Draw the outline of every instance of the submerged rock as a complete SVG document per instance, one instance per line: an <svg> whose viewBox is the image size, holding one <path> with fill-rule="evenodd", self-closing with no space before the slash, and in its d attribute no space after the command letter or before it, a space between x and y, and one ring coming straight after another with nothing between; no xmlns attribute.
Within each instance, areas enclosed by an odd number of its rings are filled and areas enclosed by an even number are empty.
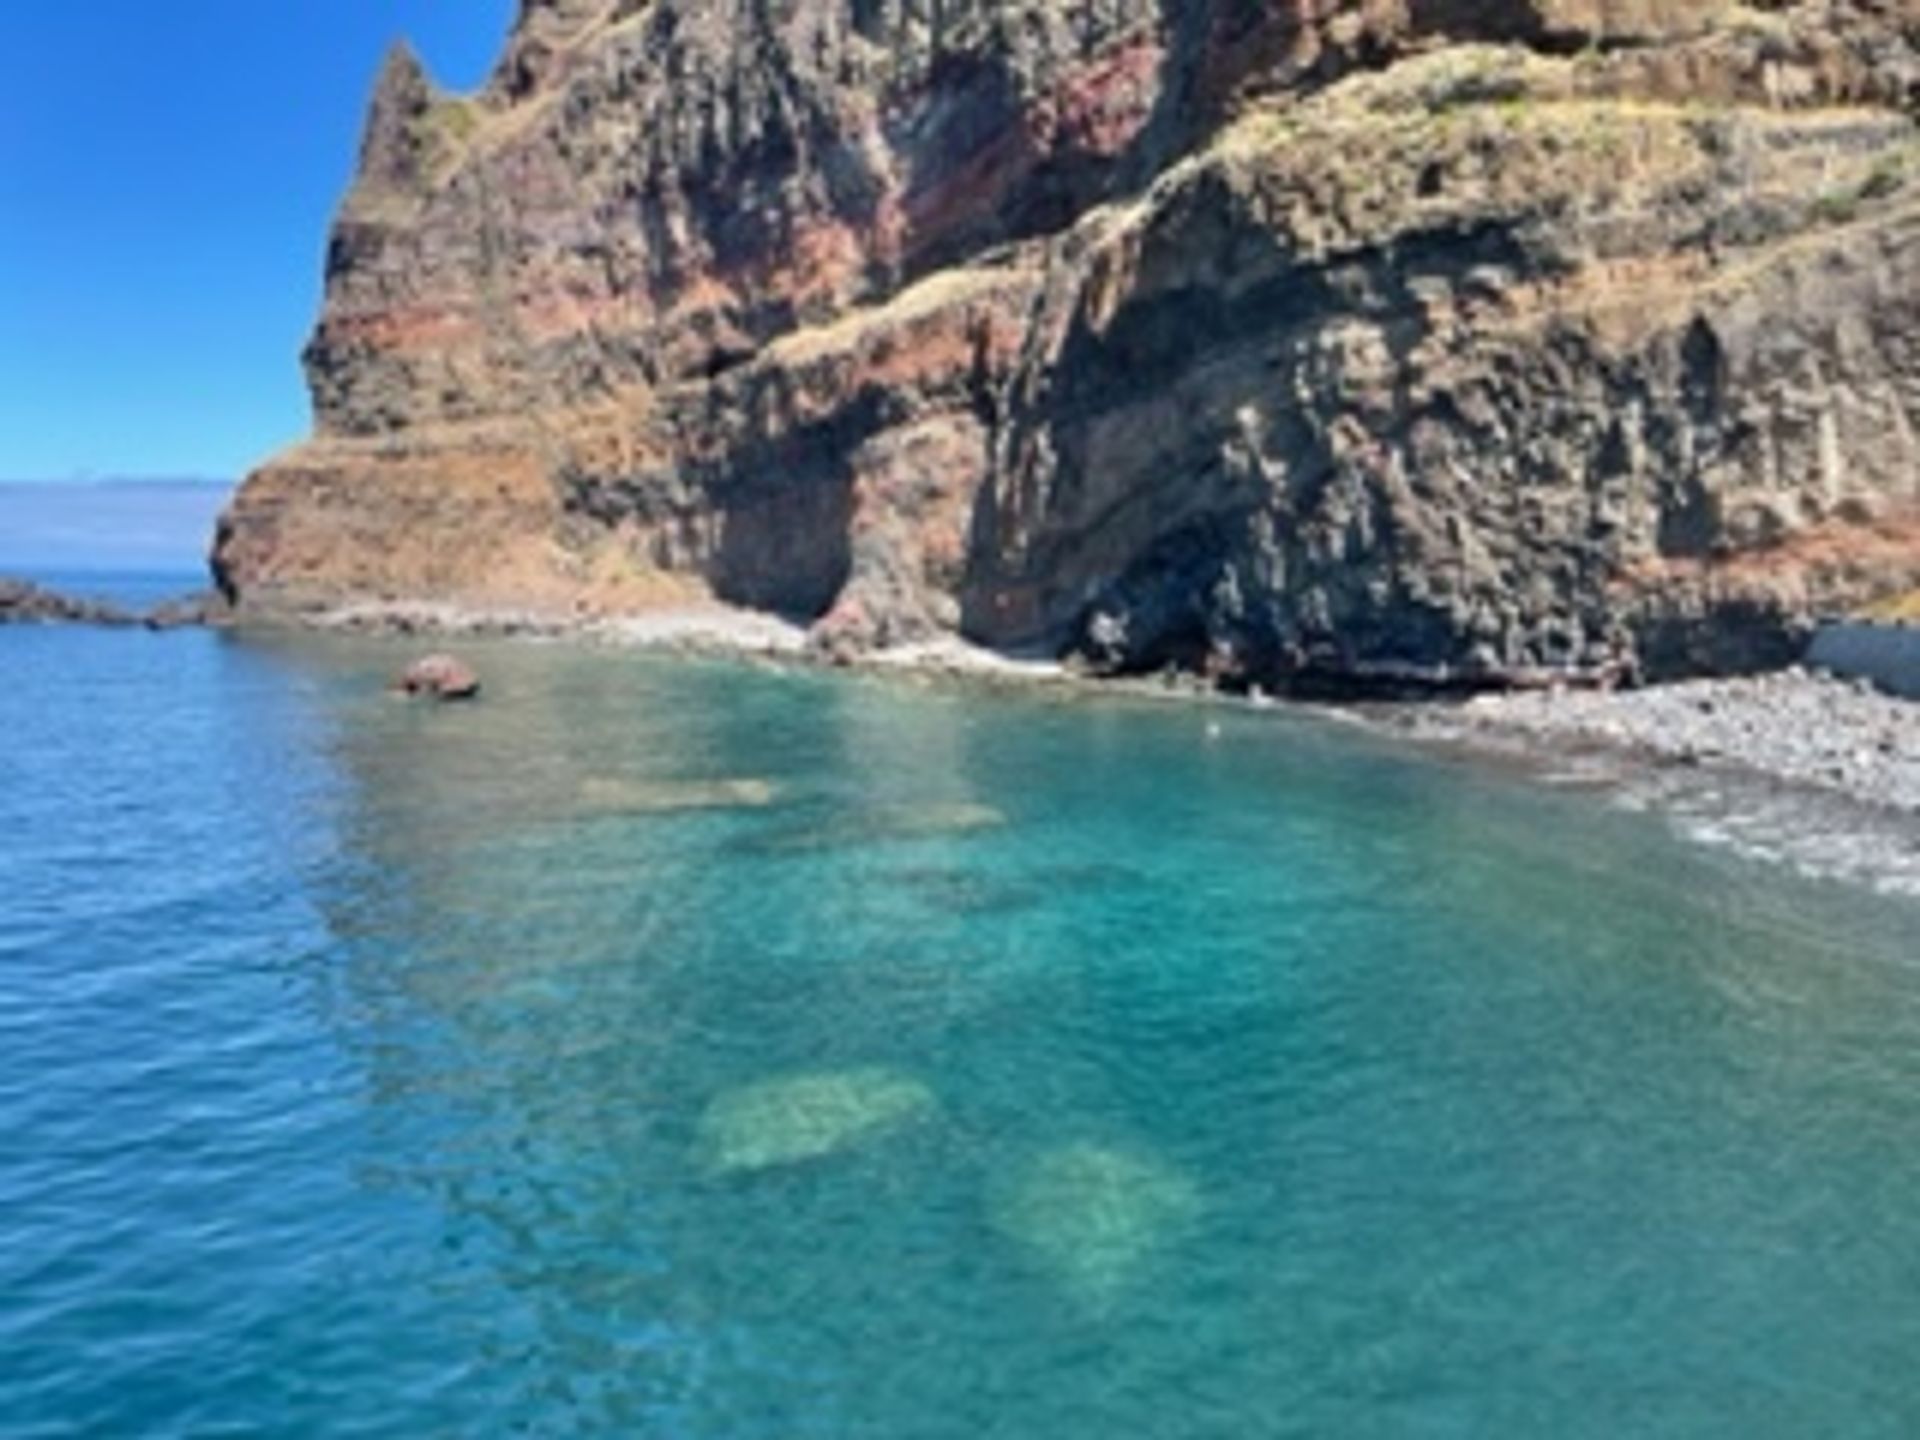
<svg viewBox="0 0 1920 1440"><path fill-rule="evenodd" d="M706 780L655 780L614 777L592 777L581 784L580 802L592 812L611 814L667 814L698 810L764 807L773 803L779 793L771 781L754 777L736 777Z"/></svg>
<svg viewBox="0 0 1920 1440"><path fill-rule="evenodd" d="M876 824L885 834L905 838L929 835L966 833L1002 827L1006 822L1006 815L995 807L975 802L951 802L888 811L877 817Z"/></svg>
<svg viewBox="0 0 1920 1440"><path fill-rule="evenodd" d="M822 1157L881 1137L932 1114L938 1101L924 1083L886 1067L872 1066L838 1071L806 1073L753 1083L724 1093L711 1103L701 1118L695 1152L703 1169L718 1174L752 1172Z"/></svg>
<svg viewBox="0 0 1920 1440"><path fill-rule="evenodd" d="M887 878L935 909L959 915L988 915L1029 910L1045 904L1057 894L1042 881L1026 876L1010 877L956 867L919 867L892 872Z"/></svg>
<svg viewBox="0 0 1920 1440"><path fill-rule="evenodd" d="M396 689L410 696L422 696L446 701L472 699L480 691L480 681L476 673L455 657L445 654L434 654L422 658L409 665L396 682Z"/></svg>
<svg viewBox="0 0 1920 1440"><path fill-rule="evenodd" d="M890 807L832 818L820 823L799 826L755 839L754 848L779 852L799 852L972 834L1006 825L1006 814L993 807L973 801Z"/></svg>
<svg viewBox="0 0 1920 1440"><path fill-rule="evenodd" d="M1108 1303L1128 1284L1145 1260L1172 1242L1197 1218L1202 1204L1196 1187L1185 1175L1148 1154L1079 1141L1044 1153L1031 1161L991 1198L993 1227L1028 1250L1077 1300L1098 1306Z"/></svg>

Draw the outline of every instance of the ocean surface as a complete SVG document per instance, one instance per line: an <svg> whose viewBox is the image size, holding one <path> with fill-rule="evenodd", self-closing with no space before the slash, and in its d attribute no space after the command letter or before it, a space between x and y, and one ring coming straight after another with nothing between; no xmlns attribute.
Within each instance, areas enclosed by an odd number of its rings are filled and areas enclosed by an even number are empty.
<svg viewBox="0 0 1920 1440"><path fill-rule="evenodd" d="M1903 1437L1920 1423L1920 906L1682 842L1658 816L1403 750L1321 719L1116 699L1021 695L527 643L465 645L488 687L471 707L412 706L382 692L408 648L366 640L15 628L0 640L0 1435L61 1436L1008 1437Z"/></svg>

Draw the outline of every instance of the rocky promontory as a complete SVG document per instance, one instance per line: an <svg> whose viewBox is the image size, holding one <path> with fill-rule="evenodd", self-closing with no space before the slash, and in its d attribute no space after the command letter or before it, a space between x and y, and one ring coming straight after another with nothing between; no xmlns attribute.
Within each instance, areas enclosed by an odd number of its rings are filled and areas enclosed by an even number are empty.
<svg viewBox="0 0 1920 1440"><path fill-rule="evenodd" d="M356 175L329 244L325 306L306 352L316 434L254 473L219 526L215 573L244 615L287 616L382 604L524 611L594 621L722 602L800 621L832 652L960 639L1124 673L1172 666L1263 688L1466 687L1758 670L1793 658L1814 616L1920 586L1920 18L1911 0L1092 0L1090 4L807 0L772 8L723 0L523 0L505 54L476 94L445 93L400 46L379 74Z"/></svg>

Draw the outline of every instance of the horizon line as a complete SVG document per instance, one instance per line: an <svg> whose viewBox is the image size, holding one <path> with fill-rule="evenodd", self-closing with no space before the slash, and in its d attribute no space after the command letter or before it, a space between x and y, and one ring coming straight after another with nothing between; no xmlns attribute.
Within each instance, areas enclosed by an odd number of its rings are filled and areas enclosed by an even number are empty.
<svg viewBox="0 0 1920 1440"><path fill-rule="evenodd" d="M0 475L0 485L17 486L75 487L142 486L204 487L235 486L240 481L215 475L167 474L150 475L130 474L99 475L95 474L78 474L57 477L13 476Z"/></svg>

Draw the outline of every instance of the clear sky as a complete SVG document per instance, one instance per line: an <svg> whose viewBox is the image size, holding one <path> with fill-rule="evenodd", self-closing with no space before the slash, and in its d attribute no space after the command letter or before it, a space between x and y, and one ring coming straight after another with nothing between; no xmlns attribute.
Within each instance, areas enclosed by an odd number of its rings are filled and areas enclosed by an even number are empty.
<svg viewBox="0 0 1920 1440"><path fill-rule="evenodd" d="M308 409L297 358L315 314L328 220L349 176L369 90L386 45L404 33L444 85L476 84L493 61L511 16L512 0L34 0L5 7L6 79L0 86L0 477L44 479L91 475L192 475L230 479L308 429Z"/></svg>

